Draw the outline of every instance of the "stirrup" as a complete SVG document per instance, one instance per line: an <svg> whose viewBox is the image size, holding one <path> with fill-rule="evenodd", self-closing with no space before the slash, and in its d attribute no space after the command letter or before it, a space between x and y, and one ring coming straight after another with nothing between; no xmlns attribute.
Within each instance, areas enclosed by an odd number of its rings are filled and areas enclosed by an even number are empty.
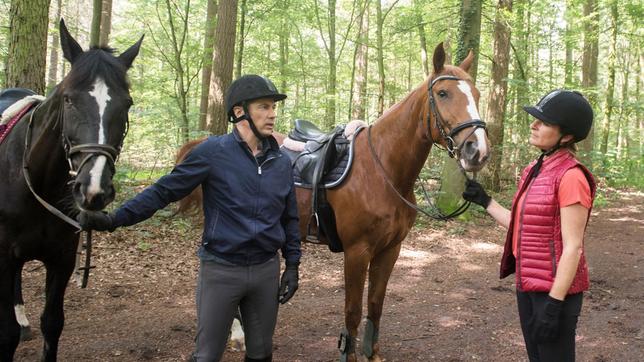
<svg viewBox="0 0 644 362"><path fill-rule="evenodd" d="M319 237L320 235L320 229L319 218L317 212L311 214L307 228L307 233L306 240L309 242L317 244L320 243ZM315 235L311 233L311 227L313 219L315 219L315 223L317 231Z"/></svg>

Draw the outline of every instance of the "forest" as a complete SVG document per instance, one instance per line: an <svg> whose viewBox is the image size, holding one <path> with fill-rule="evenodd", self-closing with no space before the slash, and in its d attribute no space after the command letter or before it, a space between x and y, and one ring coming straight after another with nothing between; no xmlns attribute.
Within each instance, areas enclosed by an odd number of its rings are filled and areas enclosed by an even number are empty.
<svg viewBox="0 0 644 362"><path fill-rule="evenodd" d="M130 113L132 126L120 162L121 178L152 178L171 167L176 149L188 140L229 130L223 110L223 91L232 80L243 74L262 74L274 80L280 90L290 96L279 109L277 130L287 133L294 119L309 119L325 130L357 118L371 123L425 79L431 70L431 55L435 46L442 41L448 53L448 63L459 63L471 48L477 57L470 72L481 93L479 111L486 122L495 153L481 178L495 190L511 187L522 166L537 156L527 143L530 118L520 107L536 103L549 90L560 88L579 90L591 100L595 114L592 135L581 145L580 154L606 186L642 188L644 184L643 163L644 121L641 97L643 79L644 7L636 0L510 0L490 1L468 0L429 1L425 0L356 1L284 0L251 1L245 0L153 0L139 1L103 0L6 0L0 4L0 58L3 70L0 85L28 87L44 94L60 82L68 69L60 49L57 26L62 17L82 46L108 45L119 52L145 34L142 50L129 75L135 104ZM459 177L443 159L447 158L435 150L429 160L434 177L450 185L449 178Z"/></svg>

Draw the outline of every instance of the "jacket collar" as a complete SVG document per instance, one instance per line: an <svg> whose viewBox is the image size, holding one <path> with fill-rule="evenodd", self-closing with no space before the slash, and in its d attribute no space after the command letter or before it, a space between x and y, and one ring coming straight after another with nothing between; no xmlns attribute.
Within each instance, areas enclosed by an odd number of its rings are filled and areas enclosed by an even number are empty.
<svg viewBox="0 0 644 362"><path fill-rule="evenodd" d="M271 135L261 140L262 144L262 149L261 153L264 154L270 150L272 151L279 152L279 145L276 139ZM238 143L243 144L244 147L248 147L247 143L243 140L236 127L233 127L232 132L231 132L234 138Z"/></svg>

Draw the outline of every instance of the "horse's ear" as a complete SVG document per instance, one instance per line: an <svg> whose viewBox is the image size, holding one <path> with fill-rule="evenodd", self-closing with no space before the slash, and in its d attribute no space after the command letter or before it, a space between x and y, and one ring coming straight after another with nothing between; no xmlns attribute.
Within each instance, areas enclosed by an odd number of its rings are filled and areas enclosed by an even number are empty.
<svg viewBox="0 0 644 362"><path fill-rule="evenodd" d="M437 46L434 51L433 58L434 73L438 74L439 73L443 70L446 57L445 51L443 46L443 42L442 42L437 45Z"/></svg>
<svg viewBox="0 0 644 362"><path fill-rule="evenodd" d="M64 58L68 60L72 64L83 51L81 47L71 35L68 30L65 24L63 19L61 18L59 27L61 47L63 52Z"/></svg>
<svg viewBox="0 0 644 362"><path fill-rule="evenodd" d="M134 60L137 56L139 52L144 36L144 34L138 41L124 52L119 55L118 58L125 67L129 69L131 66Z"/></svg>
<svg viewBox="0 0 644 362"><path fill-rule="evenodd" d="M470 49L467 56L461 63L459 66L460 68L469 73L469 70L473 62L474 58L474 54L472 50Z"/></svg>

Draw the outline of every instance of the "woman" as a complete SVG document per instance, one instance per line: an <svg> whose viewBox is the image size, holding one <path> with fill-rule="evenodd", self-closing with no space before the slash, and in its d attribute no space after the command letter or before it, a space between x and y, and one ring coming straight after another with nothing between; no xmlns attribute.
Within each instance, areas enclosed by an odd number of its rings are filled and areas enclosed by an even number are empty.
<svg viewBox="0 0 644 362"><path fill-rule="evenodd" d="M477 181L468 181L463 195L464 199L480 205L501 225L508 229L500 273L501 279L516 272L517 299L520 321L530 361L575 361L575 336L577 320L581 309L583 292L589 289L588 270L583 251L583 238L596 190L596 185L591 172L575 158L576 143L586 138L591 128L594 113L587 100L577 91L556 90L547 94L533 107L524 107L525 111L535 118L531 125L530 144L542 150L540 157L524 169L510 211L492 199Z"/></svg>

